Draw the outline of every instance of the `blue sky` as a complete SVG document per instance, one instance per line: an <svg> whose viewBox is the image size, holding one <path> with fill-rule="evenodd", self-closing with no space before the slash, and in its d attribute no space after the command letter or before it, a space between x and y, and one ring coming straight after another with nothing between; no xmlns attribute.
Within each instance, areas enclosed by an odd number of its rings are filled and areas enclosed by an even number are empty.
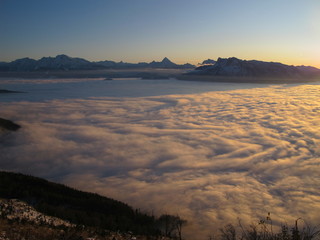
<svg viewBox="0 0 320 240"><path fill-rule="evenodd" d="M91 60L109 60L135 62L143 61L160 60L165 56L178 63L187 62L196 63L208 58L227 57L233 56L245 59L255 59L269 61L277 61L297 65L312 65L320 67L320 24L320 2L316 0L270 0L266 1L248 0L228 0L222 1L208 0L76 0L0 0L0 60L9 61L26 56L37 59L46 56L54 56L62 53L75 57L81 57Z"/></svg>

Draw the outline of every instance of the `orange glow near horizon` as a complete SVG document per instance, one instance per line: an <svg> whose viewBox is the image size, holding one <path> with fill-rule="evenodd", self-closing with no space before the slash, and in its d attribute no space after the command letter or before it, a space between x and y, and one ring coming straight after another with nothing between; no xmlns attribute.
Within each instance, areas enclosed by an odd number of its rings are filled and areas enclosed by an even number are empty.
<svg viewBox="0 0 320 240"><path fill-rule="evenodd" d="M240 59L249 61L251 60L255 60L267 62L279 62L286 65L300 66L304 65L305 66L310 66L315 67L320 69L320 60L314 59L294 58L288 58L284 57L280 58L274 58L270 57L266 58L257 58L259 57L253 58L251 57L245 58L234 56L235 57ZM168 58L172 61L178 64L183 64L188 63L192 64L197 65L205 60L210 59L217 60L219 57L224 58L234 57L232 56L220 56L214 57L206 56L202 58L198 57L195 59L189 60L191 59L182 59Z"/></svg>

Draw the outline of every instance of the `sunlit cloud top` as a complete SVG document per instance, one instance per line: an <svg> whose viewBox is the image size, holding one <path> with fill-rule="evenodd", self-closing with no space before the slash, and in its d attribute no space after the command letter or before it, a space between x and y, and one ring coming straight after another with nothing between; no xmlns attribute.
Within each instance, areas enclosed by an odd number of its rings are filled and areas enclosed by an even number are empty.
<svg viewBox="0 0 320 240"><path fill-rule="evenodd" d="M1 36L0 43L1 61L9 61L23 57L40 58L44 56L53 56L63 53L76 57L82 57L91 60L109 60L135 62L143 61L160 60L165 56L178 63L186 62L197 63L208 58L226 57L235 56L239 58L281 62L296 65L311 65L320 67L320 49L318 45L320 41L320 31L318 26L320 3L316 0L303 1L295 0L279 0L262 1L246 0L242 1L232 0L227 1L205 0L166 0L158 1L142 0L98 1L73 0L65 1L60 0L50 1L32 0L28 1L18 0L0 1L0 26Z"/></svg>
<svg viewBox="0 0 320 240"><path fill-rule="evenodd" d="M86 98L73 95L73 91L79 92L81 85L84 92L115 86L117 81L66 82L61 83L43 84L46 89L54 87L60 89L60 95L70 96L70 99L51 99L50 95L42 93L47 101L11 101L1 105L1 113L4 118L12 120L23 127L14 134L0 135L0 170L7 170L39 176L83 190L97 193L123 201L137 208L157 214L165 213L178 214L189 222L184 231L186 239L206 239L220 227L228 223L237 224L239 218L245 226L257 222L271 212L275 228L280 223L292 224L299 217L312 225L320 222L319 168L320 164L320 104L319 100L320 88L319 83L311 85L276 85L272 86L258 85L254 88L227 90L224 84L218 84L201 82L196 84L210 90L209 84L216 86L216 91L198 93L139 97L104 97L98 93L96 97ZM168 83L153 81L149 83L154 88L164 88ZM40 92L38 87L34 92L25 93L35 96ZM184 81L183 85L194 88L193 83ZM242 88L243 84L234 84L235 88ZM134 82L142 89L143 83Z"/></svg>

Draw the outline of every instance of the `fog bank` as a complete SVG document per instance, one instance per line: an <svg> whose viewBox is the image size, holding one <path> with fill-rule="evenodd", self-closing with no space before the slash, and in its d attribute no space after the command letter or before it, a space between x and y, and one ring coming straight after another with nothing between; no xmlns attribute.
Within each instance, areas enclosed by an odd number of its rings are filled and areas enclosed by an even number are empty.
<svg viewBox="0 0 320 240"><path fill-rule="evenodd" d="M221 91L193 94L126 98L110 97L100 97L85 99L60 99L41 102L9 102L1 105L1 117L15 121L24 128L13 134L0 135L0 169L26 173L61 182L80 189L105 195L126 202L135 207L156 213L178 214L189 221L185 236L196 236L196 239L203 239L218 227L241 218L244 224L254 222L271 212L275 224L281 222L291 223L299 217L311 222L319 223L320 197L319 189L320 183L320 85L300 85L294 86L278 85L269 87Z"/></svg>

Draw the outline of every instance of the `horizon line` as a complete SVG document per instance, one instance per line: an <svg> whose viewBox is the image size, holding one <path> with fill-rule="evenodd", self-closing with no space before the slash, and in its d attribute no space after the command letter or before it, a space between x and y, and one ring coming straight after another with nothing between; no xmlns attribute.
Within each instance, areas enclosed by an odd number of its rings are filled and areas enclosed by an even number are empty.
<svg viewBox="0 0 320 240"><path fill-rule="evenodd" d="M279 61L275 61L271 60L272 61L253 59L247 59L239 58L234 56L228 57L217 57L216 59L212 58L207 58L203 60L200 62L198 61L193 61L194 62L199 62L197 63L192 63L192 61L184 61L182 64L180 60L178 63L176 61L172 61L169 57L163 57L161 61L153 60L149 61L151 62L145 61L137 61L133 62L121 60L120 61L107 59L101 60L91 60L84 57L73 56L63 53L59 54L57 54L54 56L48 55L50 56L43 56L39 58L25 57L16 58L16 59L10 61L6 61L0 60L0 62L5 63L9 63L22 59L30 59L38 61L42 59L43 58L55 58L59 56L66 56L70 58L79 58L93 63L98 62L107 61L111 61L117 63L122 63L120 62L131 64L147 63L156 62L160 62L167 58L168 59L172 62L178 65L189 64L196 65L194 66L201 65L202 61L208 60L212 60L216 61L220 58L225 59L232 58L236 58L245 61L257 61L273 63L278 63L290 66L299 66L312 67L320 69L320 66L300 64L290 64Z"/></svg>

